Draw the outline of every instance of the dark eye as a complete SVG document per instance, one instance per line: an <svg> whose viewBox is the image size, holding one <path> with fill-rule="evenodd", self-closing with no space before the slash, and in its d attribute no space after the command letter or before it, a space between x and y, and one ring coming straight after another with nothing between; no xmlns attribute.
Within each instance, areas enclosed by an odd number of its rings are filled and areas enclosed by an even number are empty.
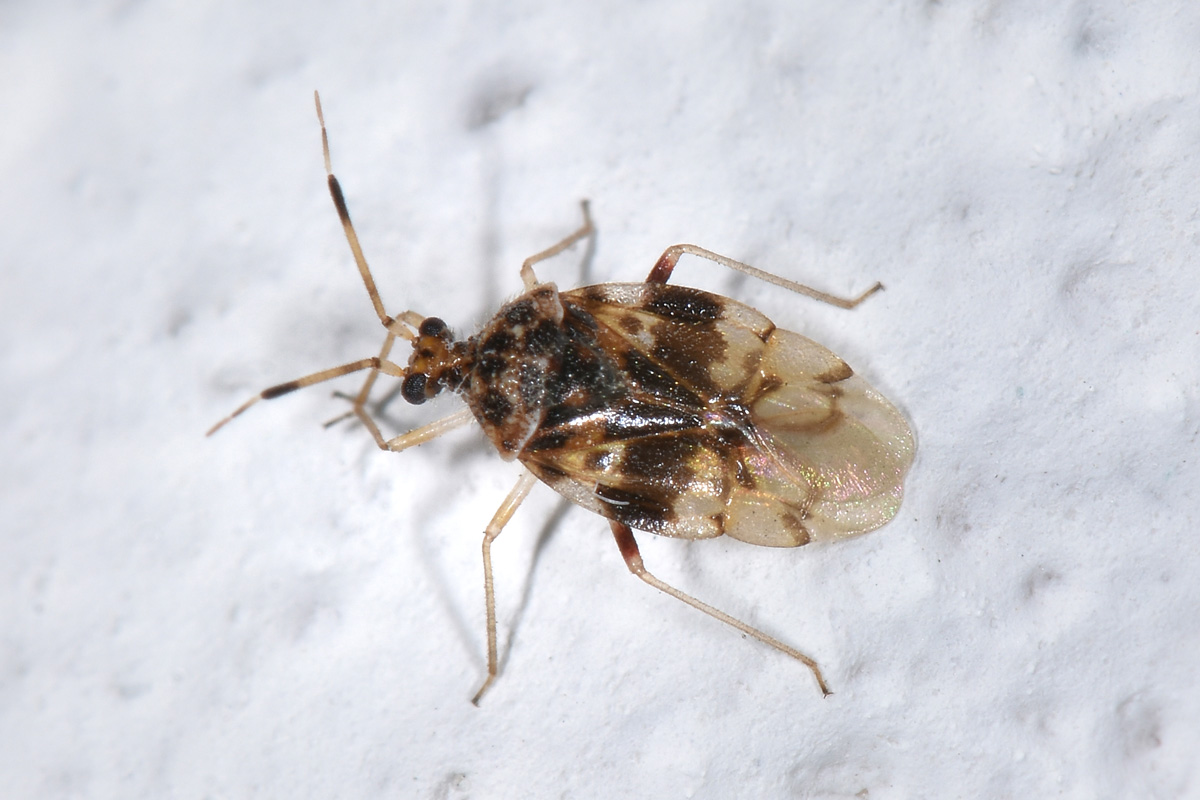
<svg viewBox="0 0 1200 800"><path fill-rule="evenodd" d="M403 381L401 388L401 393L404 399L411 404L416 405L424 403L427 400L425 392L427 381L427 375L420 373L407 376ZM424 328L424 322L421 327Z"/></svg>
<svg viewBox="0 0 1200 800"><path fill-rule="evenodd" d="M447 329L445 322L439 318L434 317L430 317L423 320L420 325L418 330L419 336L427 336L440 337Z"/></svg>

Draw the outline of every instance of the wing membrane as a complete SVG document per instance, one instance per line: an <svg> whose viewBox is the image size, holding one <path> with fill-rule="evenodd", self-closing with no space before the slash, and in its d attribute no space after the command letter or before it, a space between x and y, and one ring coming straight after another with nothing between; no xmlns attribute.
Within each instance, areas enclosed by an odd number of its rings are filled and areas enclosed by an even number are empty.
<svg viewBox="0 0 1200 800"><path fill-rule="evenodd" d="M914 439L901 413L827 349L793 332L775 330L761 365L765 390L749 404L759 443L745 458L757 480L752 487L739 486L730 501L725 533L756 544L787 544L792 535L807 541L843 538L874 530L894 518L902 499L903 480L914 454Z"/></svg>
<svg viewBox="0 0 1200 800"><path fill-rule="evenodd" d="M907 424L899 412L830 350L798 334L777 329L765 316L743 304L693 289L659 284L605 284L562 293L578 338L599 357L611 360L623 381L604 402L576 415L560 408L550 416L558 422L539 431L519 457L539 477L570 500L637 529L686 539L725 535L763 546L793 546L856 535L881 526L896 514L915 445Z"/></svg>

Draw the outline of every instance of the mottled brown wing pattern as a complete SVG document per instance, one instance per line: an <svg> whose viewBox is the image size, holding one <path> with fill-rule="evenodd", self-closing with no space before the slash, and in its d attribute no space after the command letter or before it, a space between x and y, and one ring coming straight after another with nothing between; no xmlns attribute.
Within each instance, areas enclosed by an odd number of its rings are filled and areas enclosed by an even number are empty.
<svg viewBox="0 0 1200 800"><path fill-rule="evenodd" d="M839 298L688 243L665 249L643 283L592 286L564 292L538 279L532 267L595 233L586 201L581 202L582 226L556 244L527 258L520 267L524 293L505 305L474 337L456 339L444 320L407 311L392 317L380 298L333 168L320 100L315 98L329 190L364 286L386 334L379 353L263 389L211 428L213 433L258 402L364 370L368 373L348 413L362 421L381 449L399 452L433 439L474 419L504 459L518 459L527 467L486 526L482 542L488 675L471 701L477 704L499 671L491 545L539 478L569 499L608 518L616 544L630 572L653 587L807 665L825 695L829 691L817 663L802 652L658 579L644 565L632 528L691 539L728 535L759 545L792 546L857 534L879 527L898 513L904 475L915 452L912 435L900 414L832 352L800 335L777 329L765 316L741 303L698 290L668 284L681 255L689 254L817 300L849 310L883 287L877 283L855 298ZM446 391L461 395L468 409L387 439L367 410L372 388L380 374L400 378L399 396L416 406ZM392 347L399 339L412 344L406 367L391 359Z"/></svg>
<svg viewBox="0 0 1200 800"><path fill-rule="evenodd" d="M900 481L912 457L912 437L897 411L829 350L797 334L777 329L764 315L738 302L686 287L649 283L593 286L561 293L572 347L588 351L586 359L609 359L605 372L622 378L595 407L569 414L551 407L538 433L519 456L534 474L572 501L637 529L684 538L708 538L724 534L759 545L792 546L861 533L881 526L895 514L901 496Z"/></svg>
<svg viewBox="0 0 1200 800"><path fill-rule="evenodd" d="M564 292L564 300L589 312L603 328L598 337L601 344L624 356L635 380L647 363L659 368L670 377L672 383L690 390L689 400L708 406L715 402L740 398L755 376L767 339L776 326L764 315L746 305L693 288L667 284L643 283L611 283ZM659 387L642 380L643 390L659 393Z"/></svg>

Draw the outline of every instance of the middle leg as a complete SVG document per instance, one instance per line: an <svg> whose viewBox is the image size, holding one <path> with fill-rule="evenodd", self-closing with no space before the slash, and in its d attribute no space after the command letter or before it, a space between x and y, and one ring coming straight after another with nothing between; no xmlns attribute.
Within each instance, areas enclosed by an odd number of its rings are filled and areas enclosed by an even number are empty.
<svg viewBox="0 0 1200 800"><path fill-rule="evenodd" d="M677 244L665 250L647 277L648 283L664 283L668 282L680 257L685 253L695 255L750 276L840 308L851 309L879 290L883 289L883 285L879 282L855 298L844 298L829 294L781 277L744 263L691 244Z"/></svg>
<svg viewBox="0 0 1200 800"><path fill-rule="evenodd" d="M581 206L583 221L582 226L574 232L556 244L526 259L523 263L521 269L521 275L524 286L527 291L533 290L539 283L533 270L533 265L558 255L581 239L593 234L595 230L590 214L590 206L588 200L581 200Z"/></svg>

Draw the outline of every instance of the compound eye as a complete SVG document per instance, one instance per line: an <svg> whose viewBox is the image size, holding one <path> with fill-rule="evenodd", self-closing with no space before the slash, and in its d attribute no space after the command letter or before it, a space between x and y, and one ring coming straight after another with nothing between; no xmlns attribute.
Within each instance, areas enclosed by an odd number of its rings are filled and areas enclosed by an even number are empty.
<svg viewBox="0 0 1200 800"><path fill-rule="evenodd" d="M401 387L401 393L404 399L411 404L416 405L423 404L426 400L426 392L427 376L421 372L407 376L403 381Z"/></svg>
<svg viewBox="0 0 1200 800"><path fill-rule="evenodd" d="M439 318L431 317L423 320L420 325L418 330L418 334L423 337L428 336L437 337L441 337L447 329L446 323Z"/></svg>

